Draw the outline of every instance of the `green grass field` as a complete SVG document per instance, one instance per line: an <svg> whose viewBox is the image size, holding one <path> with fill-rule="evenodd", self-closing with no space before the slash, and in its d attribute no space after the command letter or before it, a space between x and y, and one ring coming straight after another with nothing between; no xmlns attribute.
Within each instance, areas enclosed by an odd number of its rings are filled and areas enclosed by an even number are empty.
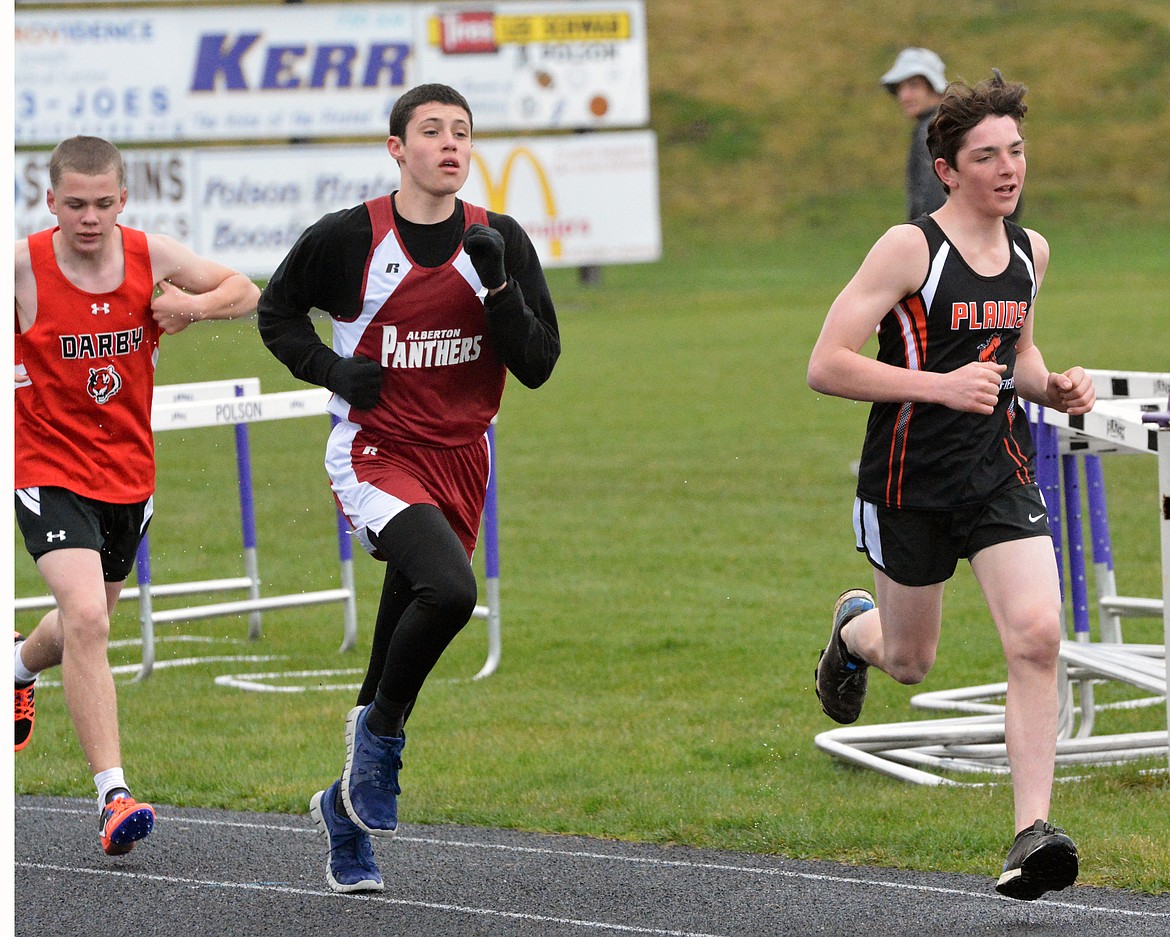
<svg viewBox="0 0 1170 937"><path fill-rule="evenodd" d="M1011 797L1007 787L924 789L843 765L815 749L812 737L833 724L819 712L810 679L837 591L870 580L867 565L853 549L849 513L865 406L814 395L803 382L807 356L829 303L879 231L855 226L732 245L668 232L666 257L658 264L608 268L599 287L582 286L573 270L551 272L566 349L552 381L535 394L510 383L498 426L502 556L503 660L495 676L471 683L486 651L483 623L471 623L439 664L412 719L401 810L408 823L457 822L985 874L996 872L1010 838ZM119 684L125 766L136 793L159 803L300 812L341 766L343 721L354 691L255 694L214 684L216 674L364 667L364 650L340 655L340 607L322 606L267 613L261 640L248 645L243 617L159 626L159 658L269 654L278 659L159 669L145 682ZM1170 342L1163 232L1134 225L1109 229L1050 228L1053 260L1037 309L1037 335L1051 365L1164 371ZM265 590L274 593L331 588L337 576L332 508L321 463L326 420L255 423L251 432ZM1083 851L1083 882L1158 893L1170 890L1169 789L1164 762L1080 770L1085 779L1057 786L1053 818L1074 833ZM239 575L241 561L230 430L159 433L160 478L152 536L155 582ZM1155 595L1159 585L1155 460L1116 456L1107 466L1119 585L1126 594ZM159 383L258 375L269 392L298 386L263 349L252 321L200 327L164 341ZM940 659L925 689L954 688L1004 680L998 644L966 567L950 584ZM34 744L15 760L18 793L89 796L93 788L57 687L41 688ZM909 690L875 674L863 723L913 719ZM382 570L358 552L360 643L368 640ZM1150 730L1165 726L1164 707L1101 716L1099 732ZM17 545L16 594L40 592L33 565ZM138 634L134 605L126 602L114 624L115 639ZM1130 621L1128 640L1159 641L1161 623ZM178 634L216 639L204 646L169 641ZM119 649L113 663L136 662L136 649ZM856 206L855 218L878 213L870 202ZM31 629L36 615L23 613L16 627Z"/></svg>

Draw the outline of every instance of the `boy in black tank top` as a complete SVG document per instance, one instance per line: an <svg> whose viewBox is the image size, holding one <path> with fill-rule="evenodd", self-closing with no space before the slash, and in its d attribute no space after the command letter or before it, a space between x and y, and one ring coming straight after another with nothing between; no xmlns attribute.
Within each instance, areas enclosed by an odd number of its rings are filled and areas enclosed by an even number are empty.
<svg viewBox="0 0 1170 937"><path fill-rule="evenodd" d="M920 684L933 664L940 635L943 589L961 557L968 559L985 595L1009 666L1005 730L1014 789L1016 835L996 887L1008 897L1031 900L1074 883L1079 868L1076 847L1066 834L1048 823L1058 719L1057 667L1061 635L1059 575L1042 497L1035 483L1034 450L1019 398L1074 415L1088 412L1095 400L1092 382L1081 367L1051 373L1033 339L1033 303L1048 262L1048 245L1040 235L1007 221L1018 203L1026 167L1020 127L1025 89L996 73L973 89L960 81L950 84L928 133L928 146L949 200L935 213L885 232L830 309L809 363L808 384L818 392L873 403L863 448L854 514L857 545L874 567L875 595L859 588L846 591L837 599L830 638L816 669L816 690L824 712L841 724L860 716L870 665L906 684ZM875 328L880 332L876 360L860 354Z"/></svg>

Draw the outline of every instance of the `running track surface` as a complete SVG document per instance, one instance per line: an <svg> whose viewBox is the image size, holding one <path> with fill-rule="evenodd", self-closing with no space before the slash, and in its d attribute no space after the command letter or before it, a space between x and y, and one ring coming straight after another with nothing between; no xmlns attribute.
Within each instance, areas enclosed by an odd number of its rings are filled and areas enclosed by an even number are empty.
<svg viewBox="0 0 1170 937"><path fill-rule="evenodd" d="M420 935L424 937L591 937L595 935L673 935L677 937L766 937L770 935L848 935L914 937L934 935L1059 935L1063 937L1166 937L1170 932L1170 898L1078 886L1026 904L997 896L990 877L885 870L726 852L452 826L402 826L395 841L375 840L374 849L387 885L384 893L335 895L324 881L325 844L306 815L250 814L155 805L159 819L151 836L125 857L107 858L99 847L95 805L88 800L15 797L15 934L60 937L194 937Z"/></svg>

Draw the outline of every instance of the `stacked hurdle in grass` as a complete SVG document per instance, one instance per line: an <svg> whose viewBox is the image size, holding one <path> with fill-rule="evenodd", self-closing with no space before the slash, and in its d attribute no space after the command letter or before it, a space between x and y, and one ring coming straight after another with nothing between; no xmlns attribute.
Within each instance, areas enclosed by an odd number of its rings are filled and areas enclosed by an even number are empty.
<svg viewBox="0 0 1170 937"><path fill-rule="evenodd" d="M355 647L357 634L352 542L344 516L337 514L337 534L341 587L280 595L262 596L248 428L249 422L325 415L329 392L320 388L262 395L257 377L233 380L159 386L155 389L152 424L154 431L231 425L235 432L237 483L244 554L244 575L236 577L160 584L152 582L149 537L143 539L136 558L137 586L123 590L122 600L138 600L142 640L142 661L136 679L149 677L155 662L154 624L244 614L249 616L248 638L260 637L263 611L316 604L342 603L344 607L341 651ZM487 621L488 655L476 679L488 676L497 668L501 653L499 578L498 510L494 426L487 431L492 458L483 522L486 604L476 606L473 616ZM154 610L151 599L245 590L248 598L161 610ZM50 595L15 599L15 610L53 607L54 601Z"/></svg>
<svg viewBox="0 0 1170 937"><path fill-rule="evenodd" d="M1115 680L1153 694L1122 705L1147 705L1167 698L1166 658L1170 645L1170 400L1170 373L1091 371L1099 400L1092 413L1079 417L1028 406L1036 443L1038 481L1044 493L1062 575L1062 593L1066 627L1071 619L1071 639L1061 642L1062 708L1057 764L1107 763L1170 754L1170 731L1093 735L1095 708L1092 689L1094 680ZM960 717L833 729L816 736L816 746L837 757L913 783L936 785L960 783L940 772L1007 774L1008 769L1004 740L1002 699L1007 683L917 694L911 702L914 707L969 713ZM1117 593L1100 455L1107 453L1146 453L1158 456L1163 598L1120 597ZM1091 641L1078 460L1084 460L1100 624L1099 640ZM1164 645L1124 643L1120 620L1124 616L1163 617ZM1066 564L1071 585L1066 593L1063 583ZM1080 694L1079 708L1072 703L1074 686ZM1167 723L1170 727L1170 698L1166 701Z"/></svg>

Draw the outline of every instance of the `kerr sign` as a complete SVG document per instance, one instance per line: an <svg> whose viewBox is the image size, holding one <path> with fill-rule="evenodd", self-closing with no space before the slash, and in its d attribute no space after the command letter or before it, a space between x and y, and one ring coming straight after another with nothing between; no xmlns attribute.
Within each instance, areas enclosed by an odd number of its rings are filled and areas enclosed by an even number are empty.
<svg viewBox="0 0 1170 937"><path fill-rule="evenodd" d="M384 135L390 108L404 89L423 82L444 82L465 93L473 109L477 130L597 129L644 126L649 119L644 8L641 0L555 2L462 3L455 7L413 3L255 5L224 7L17 10L14 17L15 143L19 146L49 145L78 132L99 135L121 143L309 138Z"/></svg>
<svg viewBox="0 0 1170 937"><path fill-rule="evenodd" d="M392 101L414 79L409 67L415 32L411 7L403 4L268 6L173 9L126 7L119 10L17 11L15 19L15 138L17 145L49 144L79 132L103 136L117 142L278 138L383 132Z"/></svg>

